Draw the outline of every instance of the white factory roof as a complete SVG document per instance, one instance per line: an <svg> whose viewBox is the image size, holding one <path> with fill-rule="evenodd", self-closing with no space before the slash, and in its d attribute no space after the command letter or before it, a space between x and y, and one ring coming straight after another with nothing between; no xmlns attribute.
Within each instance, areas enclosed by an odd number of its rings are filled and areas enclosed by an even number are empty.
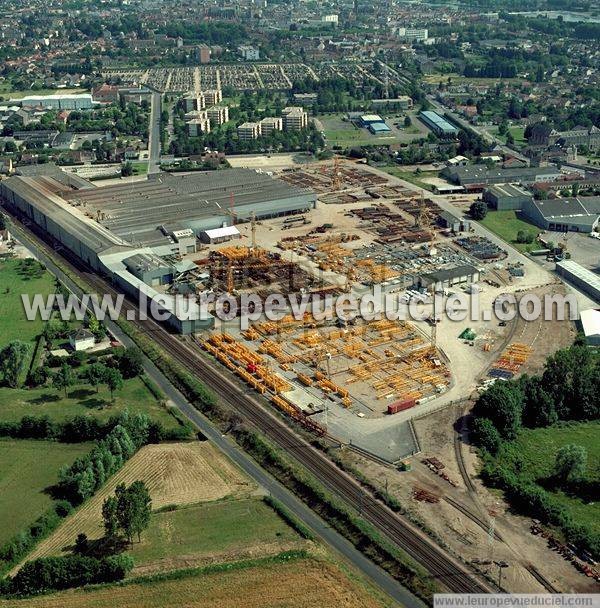
<svg viewBox="0 0 600 608"><path fill-rule="evenodd" d="M234 226L225 226L219 228L206 230L205 232L207 236L211 239L239 236L240 234L239 230Z"/></svg>
<svg viewBox="0 0 600 608"><path fill-rule="evenodd" d="M580 312L580 318L583 330L585 337L600 336L600 310L593 309L589 309Z"/></svg>

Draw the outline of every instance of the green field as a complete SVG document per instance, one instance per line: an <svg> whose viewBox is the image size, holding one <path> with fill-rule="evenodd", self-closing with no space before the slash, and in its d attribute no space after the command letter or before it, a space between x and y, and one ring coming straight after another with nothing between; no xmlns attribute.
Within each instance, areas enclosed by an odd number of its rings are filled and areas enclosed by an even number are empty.
<svg viewBox="0 0 600 608"><path fill-rule="evenodd" d="M88 385L74 385L68 389L66 399L63 391L58 391L50 386L30 389L13 389L6 387L0 387L0 421L17 421L26 415L40 416L47 415L57 422L76 415L92 415L102 421L128 408L131 413L139 411L145 412L154 420L161 422L167 428L178 427L178 422L162 404L158 402L140 378L132 378L124 382L124 387L115 393L115 402L111 401L110 391L104 386L100 386L98 393Z"/></svg>
<svg viewBox="0 0 600 608"><path fill-rule="evenodd" d="M54 278L39 266L31 271L26 271L27 266L24 260L7 259L0 261L0 346L4 346L9 342L16 339L30 342L33 350L37 336L43 331L44 323L39 317L31 321L27 320L20 295L25 293L31 296L38 293L46 295L54 291Z"/></svg>
<svg viewBox="0 0 600 608"><path fill-rule="evenodd" d="M164 511L153 514L149 528L142 535L141 543L134 543L131 553L137 565L164 559L185 556L206 556L236 553L245 549L269 543L282 543L299 540L299 536L267 505L260 499L242 499L211 502L185 507L172 511Z"/></svg>
<svg viewBox="0 0 600 608"><path fill-rule="evenodd" d="M480 222L486 228L522 252L531 251L540 247L535 241L532 244L516 243L517 233L521 230L525 232L529 232L535 235L539 233L540 229L536 226L519 218L516 211L488 211L487 216Z"/></svg>
<svg viewBox="0 0 600 608"><path fill-rule="evenodd" d="M523 473L532 480L541 480L549 478L552 474L557 451L562 447L569 444L581 445L586 448L588 455L587 475L590 480L600 481L600 422L587 422L568 425L534 429L523 429L515 443L516 451L522 457L523 467ZM556 499L569 509L575 521L585 522L600 532L600 501L587 504L581 499L557 490L552 492Z"/></svg>
<svg viewBox="0 0 600 608"><path fill-rule="evenodd" d="M517 127L510 127L509 130L513 137L516 145L521 145L525 144L527 140L526 140L524 135L525 131L524 127L515 126Z"/></svg>
<svg viewBox="0 0 600 608"><path fill-rule="evenodd" d="M431 191L433 191L433 186L422 179L426 178L439 177L439 171L423 171L417 174L411 171L404 171L401 166L391 165L387 166L382 166L381 169L386 172L394 176L404 180L421 188Z"/></svg>
<svg viewBox="0 0 600 608"><path fill-rule="evenodd" d="M397 140L393 133L388 136L376 136L372 134L365 128L358 128L348 121L342 120L342 115L328 115L319 117L320 122L322 123L325 131L326 141L329 146L338 146L347 147L365 145L376 145L380 143L389 143Z"/></svg>
<svg viewBox="0 0 600 608"><path fill-rule="evenodd" d="M136 175L146 174L148 167L148 161L132 161L131 163L133 167L133 174Z"/></svg>
<svg viewBox="0 0 600 608"><path fill-rule="evenodd" d="M51 507L53 500L45 490L57 482L59 469L63 466L71 464L76 458L89 452L91 448L90 444L64 444L47 441L13 440L0 440L0 522L0 544L4 543L21 530L25 528Z"/></svg>
<svg viewBox="0 0 600 608"><path fill-rule="evenodd" d="M63 392L54 389L50 386L29 389L25 388L15 389L0 385L0 421L17 421L26 415L47 415L58 421L77 415L89 414L103 420L128 408L132 412L143 411L167 428L178 427L178 422L154 396L140 378L125 380L123 388L116 392L114 404L107 388L100 385L98 393L88 385L76 385L69 388L66 398ZM43 331L44 323L41 319L27 320L21 298L21 293L47 295L55 290L53 276L38 265L29 270L25 260L8 259L0 261L0 347L15 339L31 342L33 352L38 337ZM52 344L52 348L64 348L67 340L57 339Z"/></svg>

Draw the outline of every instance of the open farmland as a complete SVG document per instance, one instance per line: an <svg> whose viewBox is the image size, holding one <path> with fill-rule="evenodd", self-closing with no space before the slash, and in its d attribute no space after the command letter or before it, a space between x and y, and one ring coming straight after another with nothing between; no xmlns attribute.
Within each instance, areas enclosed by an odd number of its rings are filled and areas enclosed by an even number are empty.
<svg viewBox="0 0 600 608"><path fill-rule="evenodd" d="M0 601L0 608L112 608L116 606L123 608L179 608L183 606L198 608L321 608L380 608L386 604L374 598L372 592L364 588L360 583L350 580L340 569L325 561L297 559L285 563L275 561L245 568L235 568L200 574L192 574L180 578L104 587L96 590L65 592L48 596L16 601Z"/></svg>
<svg viewBox="0 0 600 608"><path fill-rule="evenodd" d="M220 499L225 497L246 495L254 491L255 487L243 477L241 473L210 444L196 442L177 444L157 444L145 446L93 497L67 519L53 534L38 545L28 559L59 554L72 546L79 532L85 532L90 539L99 539L103 534L101 511L103 501L112 494L119 483L129 484L137 480L145 481L149 489L154 510L170 505L184 505Z"/></svg>
<svg viewBox="0 0 600 608"><path fill-rule="evenodd" d="M0 440L0 522L0 545L5 542L34 521L52 506L52 497L45 491L58 481L58 472L62 466L71 464L74 460L88 452L91 448L89 444L62 444L48 441L18 440Z"/></svg>

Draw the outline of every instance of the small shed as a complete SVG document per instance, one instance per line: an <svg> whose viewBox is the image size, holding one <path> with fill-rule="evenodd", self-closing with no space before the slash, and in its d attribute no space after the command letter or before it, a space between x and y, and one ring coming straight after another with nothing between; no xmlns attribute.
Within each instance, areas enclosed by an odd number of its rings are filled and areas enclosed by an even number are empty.
<svg viewBox="0 0 600 608"><path fill-rule="evenodd" d="M234 239L238 239L242 237L238 229L234 226L225 226L220 228L205 230L200 235L200 240L205 243L214 244L228 241Z"/></svg>

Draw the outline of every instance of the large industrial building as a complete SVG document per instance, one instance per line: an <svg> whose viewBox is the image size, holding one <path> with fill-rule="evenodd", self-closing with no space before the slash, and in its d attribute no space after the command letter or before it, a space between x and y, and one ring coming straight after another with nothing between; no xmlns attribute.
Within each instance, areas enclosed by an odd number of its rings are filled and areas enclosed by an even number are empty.
<svg viewBox="0 0 600 608"><path fill-rule="evenodd" d="M61 109L59 110L69 109L73 110L78 109L91 109L93 106L92 94L57 94L55 95L37 96L35 95L23 97L22 99L16 101L23 107L41 107L49 109Z"/></svg>
<svg viewBox="0 0 600 608"><path fill-rule="evenodd" d="M446 119L434 111L420 111L419 117L423 123L433 131L437 136L445 138L453 138L457 136L460 131Z"/></svg>
<svg viewBox="0 0 600 608"><path fill-rule="evenodd" d="M483 200L490 206L498 211L511 210L520 211L526 203L530 201L533 197L531 193L524 189L516 185L510 184L494 185L487 188L483 191Z"/></svg>
<svg viewBox="0 0 600 608"><path fill-rule="evenodd" d="M232 169L224 171L202 172L189 175L161 175L144 182L106 187L75 190L51 177L44 176L28 177L17 176L0 182L0 199L11 211L26 219L97 272L108 275L124 292L136 298L141 294L148 299L161 298L161 308L171 313L167 323L180 333L190 333L212 325L213 318L195 318L193 309L187 316L176 309L176 298L161 291L160 287L169 282L178 271L178 264L173 259L196 250L197 239L203 232L254 217L261 219L304 211L316 206L316 195L310 191L291 186L266 174L247 169Z"/></svg>
<svg viewBox="0 0 600 608"><path fill-rule="evenodd" d="M501 184L516 183L531 184L541 182L552 182L560 179L565 176L558 168L548 167L505 168L489 169L484 164L463 166L447 167L440 174L450 181L466 187L476 186L482 189L491 184Z"/></svg>
<svg viewBox="0 0 600 608"><path fill-rule="evenodd" d="M538 226L547 230L563 232L571 231L578 232L591 232L598 227L600 218L600 197L594 197L564 198L544 200L536 200L532 197L525 202L522 208L523 215Z"/></svg>
<svg viewBox="0 0 600 608"><path fill-rule="evenodd" d="M556 272L561 276L585 293L596 302L600 302L600 276L592 271L571 260L565 260L556 263Z"/></svg>

